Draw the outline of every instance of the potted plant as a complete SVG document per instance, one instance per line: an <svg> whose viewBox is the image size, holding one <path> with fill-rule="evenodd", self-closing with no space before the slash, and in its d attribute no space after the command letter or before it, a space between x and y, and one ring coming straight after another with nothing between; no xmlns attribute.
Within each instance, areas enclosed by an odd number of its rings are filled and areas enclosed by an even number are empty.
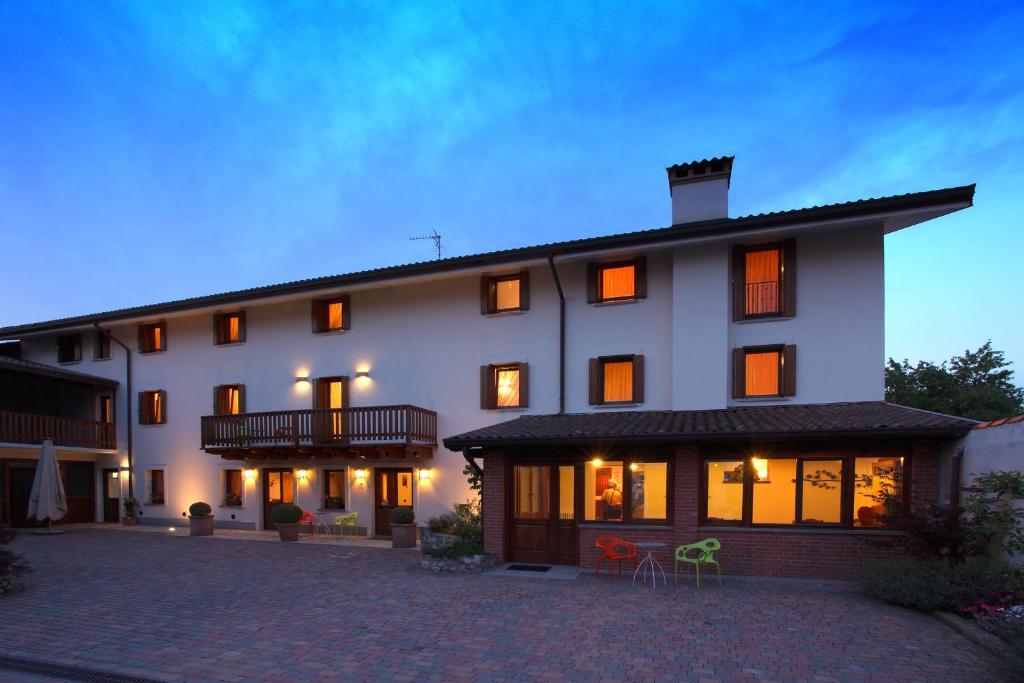
<svg viewBox="0 0 1024 683"><path fill-rule="evenodd" d="M122 524L127 526L136 525L138 524L138 501L133 497L125 497L123 500L124 515L122 518Z"/></svg>
<svg viewBox="0 0 1024 683"><path fill-rule="evenodd" d="M238 507L242 506L242 499L240 495L235 493L226 493L224 498L223 505L227 507Z"/></svg>
<svg viewBox="0 0 1024 683"><path fill-rule="evenodd" d="M337 497L329 496L324 499L324 508L331 510L339 510L344 509L344 499L341 497Z"/></svg>
<svg viewBox="0 0 1024 683"><path fill-rule="evenodd" d="M189 506L189 523L191 536L208 536L213 535L213 518L212 509L210 505L204 502L195 502Z"/></svg>
<svg viewBox="0 0 1024 683"><path fill-rule="evenodd" d="M297 541L301 524L300 523L303 513L301 508L293 504L284 503L274 507L271 513L272 518L282 541L291 542Z"/></svg>
<svg viewBox="0 0 1024 683"><path fill-rule="evenodd" d="M412 507L404 506L400 506L393 509L391 515L391 520L392 540L393 548L414 548L416 545L416 528L414 511Z"/></svg>

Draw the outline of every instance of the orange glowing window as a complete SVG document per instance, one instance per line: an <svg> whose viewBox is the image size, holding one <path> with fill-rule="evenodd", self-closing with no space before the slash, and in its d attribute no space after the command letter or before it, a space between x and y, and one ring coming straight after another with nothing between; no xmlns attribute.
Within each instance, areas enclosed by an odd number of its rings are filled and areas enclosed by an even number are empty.
<svg viewBox="0 0 1024 683"><path fill-rule="evenodd" d="M527 407L527 391L526 387L528 368L527 363L514 363L510 364L481 366L481 408L485 409Z"/></svg>
<svg viewBox="0 0 1024 683"><path fill-rule="evenodd" d="M498 369L496 372L497 407L515 407L519 405L519 371L518 367Z"/></svg>
<svg viewBox="0 0 1024 683"><path fill-rule="evenodd" d="M152 353L166 350L166 328L164 322L148 324L142 324L138 326L139 338L139 349L140 353Z"/></svg>
<svg viewBox="0 0 1024 683"><path fill-rule="evenodd" d="M500 279L495 283L496 293L496 311L505 311L518 310L520 307L520 281L518 277L510 278Z"/></svg>
<svg viewBox="0 0 1024 683"><path fill-rule="evenodd" d="M214 316L215 332L215 344L220 345L240 343L245 340L245 321L244 312L240 312L218 314Z"/></svg>
<svg viewBox="0 0 1024 683"><path fill-rule="evenodd" d="M523 271L515 274L496 276L484 275L481 280L481 313L486 315L505 312L524 311L529 310L529 271Z"/></svg>
<svg viewBox="0 0 1024 683"><path fill-rule="evenodd" d="M603 363L604 384L603 389L603 399L604 403L623 402L630 402L633 398L633 360L607 361Z"/></svg>
<svg viewBox="0 0 1024 683"><path fill-rule="evenodd" d="M747 396L776 396L781 394L780 387L780 351L767 351L765 352L748 352L745 356L745 384Z"/></svg>
<svg viewBox="0 0 1024 683"><path fill-rule="evenodd" d="M243 385L221 385L215 388L215 413L221 415L237 415L243 413L243 397L244 389Z"/></svg>
<svg viewBox="0 0 1024 683"><path fill-rule="evenodd" d="M155 390L140 392L139 399L139 418L140 424L164 424L166 421L166 392L162 390Z"/></svg>
<svg viewBox="0 0 1024 683"><path fill-rule="evenodd" d="M336 299L313 301L313 324L314 332L328 332L349 329L350 311L349 300L347 296L335 298Z"/></svg>
<svg viewBox="0 0 1024 683"><path fill-rule="evenodd" d="M746 251L745 258L745 293L744 313L749 316L766 315L781 313L782 307L782 252L779 247Z"/></svg>
<svg viewBox="0 0 1024 683"><path fill-rule="evenodd" d="M635 264L611 267L602 267L600 273L600 301L634 298L636 293L636 269Z"/></svg>

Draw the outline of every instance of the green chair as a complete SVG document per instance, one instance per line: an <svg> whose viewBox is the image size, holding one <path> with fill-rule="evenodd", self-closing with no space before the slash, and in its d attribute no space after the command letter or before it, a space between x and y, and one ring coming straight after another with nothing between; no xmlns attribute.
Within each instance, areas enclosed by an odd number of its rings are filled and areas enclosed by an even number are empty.
<svg viewBox="0 0 1024 683"><path fill-rule="evenodd" d="M721 549L721 542L715 538L708 538L691 544L678 546L675 551L674 560L674 579L678 584L679 562L686 562L694 565L696 574L696 586L700 588L700 564L713 564L716 569L719 583L721 586L721 576L719 563L715 560L713 553Z"/></svg>
<svg viewBox="0 0 1024 683"><path fill-rule="evenodd" d="M335 529L336 535L345 535L344 533L346 528L354 530L357 525L358 514L355 512L337 515L333 521L333 526Z"/></svg>

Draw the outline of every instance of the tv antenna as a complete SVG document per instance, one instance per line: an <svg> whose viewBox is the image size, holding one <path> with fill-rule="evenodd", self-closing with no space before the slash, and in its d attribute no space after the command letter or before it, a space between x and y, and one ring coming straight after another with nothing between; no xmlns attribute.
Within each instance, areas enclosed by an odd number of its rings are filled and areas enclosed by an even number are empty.
<svg viewBox="0 0 1024 683"><path fill-rule="evenodd" d="M410 241L427 240L432 240L437 253L437 259L441 260L441 235L434 229L431 234L422 236L410 237Z"/></svg>

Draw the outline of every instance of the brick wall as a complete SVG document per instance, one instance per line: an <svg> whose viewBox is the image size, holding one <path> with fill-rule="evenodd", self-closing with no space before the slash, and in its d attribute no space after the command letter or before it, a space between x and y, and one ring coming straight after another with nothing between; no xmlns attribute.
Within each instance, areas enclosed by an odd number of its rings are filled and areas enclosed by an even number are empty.
<svg viewBox="0 0 1024 683"><path fill-rule="evenodd" d="M505 459L502 452L484 452L483 463L482 508L482 518L485 550L496 554L498 563L506 562L506 538L505 493L506 489L505 478Z"/></svg>

